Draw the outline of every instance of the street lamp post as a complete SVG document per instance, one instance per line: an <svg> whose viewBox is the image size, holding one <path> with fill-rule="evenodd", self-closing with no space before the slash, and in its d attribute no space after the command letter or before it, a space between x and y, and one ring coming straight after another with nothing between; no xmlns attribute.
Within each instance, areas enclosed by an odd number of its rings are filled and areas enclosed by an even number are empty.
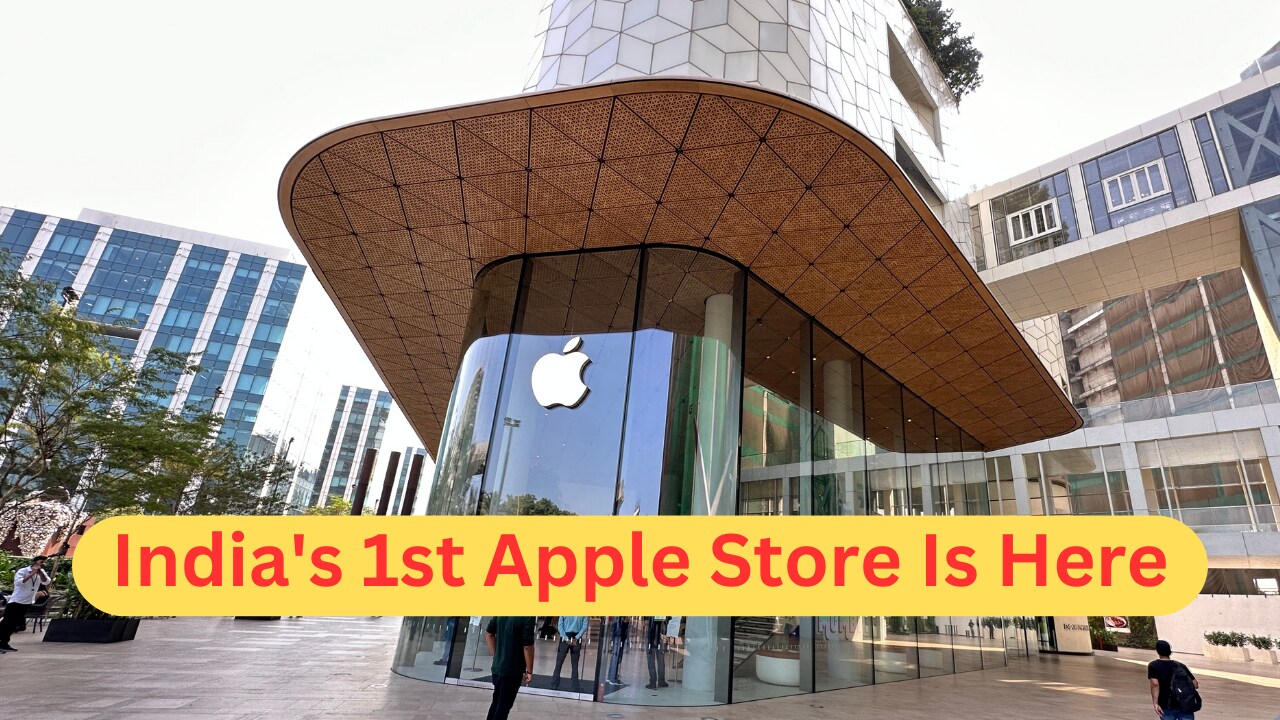
<svg viewBox="0 0 1280 720"><path fill-rule="evenodd" d="M491 504L489 509L491 514L497 509L497 503L500 501L505 484L505 478L509 462L509 456L515 430L519 428L521 424L521 420L508 417L503 417L503 426L507 428L506 434L502 470L499 477L499 483L496 493L491 500Z"/></svg>

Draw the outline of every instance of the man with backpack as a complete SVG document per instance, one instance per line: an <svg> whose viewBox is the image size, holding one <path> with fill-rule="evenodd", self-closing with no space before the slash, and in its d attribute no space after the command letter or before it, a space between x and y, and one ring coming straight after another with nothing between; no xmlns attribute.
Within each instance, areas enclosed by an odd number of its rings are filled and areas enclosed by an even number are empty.
<svg viewBox="0 0 1280 720"><path fill-rule="evenodd" d="M1164 720L1194 720L1194 713L1201 709L1202 702L1198 692L1198 681L1184 664L1171 659L1171 644L1164 640L1156 642L1157 659L1148 664L1148 673L1153 707L1158 717Z"/></svg>

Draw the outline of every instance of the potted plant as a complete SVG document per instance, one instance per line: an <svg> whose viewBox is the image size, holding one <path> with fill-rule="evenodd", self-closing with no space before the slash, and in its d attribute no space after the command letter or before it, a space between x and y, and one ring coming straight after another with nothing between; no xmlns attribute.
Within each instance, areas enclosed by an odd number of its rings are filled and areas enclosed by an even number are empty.
<svg viewBox="0 0 1280 720"><path fill-rule="evenodd" d="M43 638L44 642L111 643L135 639L140 618L114 616L101 611L85 599L76 586L73 576L66 590L66 604L60 616L50 621Z"/></svg>
<svg viewBox="0 0 1280 720"><path fill-rule="evenodd" d="M1250 635L1248 638L1248 643L1259 651L1259 656L1254 660L1258 662L1265 662L1269 661L1272 664L1280 664L1280 659L1277 652L1277 645L1280 644L1276 639L1266 635Z"/></svg>
<svg viewBox="0 0 1280 720"><path fill-rule="evenodd" d="M1090 634L1093 649L1107 651L1118 651L1117 639L1114 633L1104 628L1091 628Z"/></svg>
<svg viewBox="0 0 1280 720"><path fill-rule="evenodd" d="M1210 658L1246 662L1250 661L1250 655L1246 644L1248 639L1243 633L1237 632L1213 631L1204 634L1205 644L1205 655Z"/></svg>

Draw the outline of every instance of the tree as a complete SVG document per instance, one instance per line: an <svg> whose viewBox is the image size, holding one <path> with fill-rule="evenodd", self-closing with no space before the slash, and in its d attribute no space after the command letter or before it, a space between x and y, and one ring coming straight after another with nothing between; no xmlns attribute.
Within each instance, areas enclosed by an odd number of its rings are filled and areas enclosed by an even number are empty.
<svg viewBox="0 0 1280 720"><path fill-rule="evenodd" d="M330 497L324 506L317 505L309 507L305 510L305 515L314 516L349 516L352 508L352 503L340 497ZM361 515L375 515L376 511L374 507L364 507Z"/></svg>
<svg viewBox="0 0 1280 720"><path fill-rule="evenodd" d="M251 453L231 441L218 439L222 419L209 408L189 406L176 413L169 410L168 391L175 379L199 369L189 358L157 347L139 364L121 353L101 324L77 317L71 308L58 307L54 286L23 277L15 268L0 261L0 408L5 422L0 442L0 512L36 499L54 498L70 503L75 514L74 528L88 517L131 506L152 514L261 514L281 512L294 468L280 456Z"/></svg>
<svg viewBox="0 0 1280 720"><path fill-rule="evenodd" d="M479 514L484 515L557 516L568 516L576 514L562 508L548 498L541 498L529 493L504 497L498 504L496 511L490 511L491 493L484 493L481 498Z"/></svg>
<svg viewBox="0 0 1280 720"><path fill-rule="evenodd" d="M983 54L973 45L973 34L965 36L960 35L961 25L952 19L952 9L942 7L942 0L905 0L909 15L919 31L926 46L956 98L957 104L967 94L977 89L984 82L979 67Z"/></svg>

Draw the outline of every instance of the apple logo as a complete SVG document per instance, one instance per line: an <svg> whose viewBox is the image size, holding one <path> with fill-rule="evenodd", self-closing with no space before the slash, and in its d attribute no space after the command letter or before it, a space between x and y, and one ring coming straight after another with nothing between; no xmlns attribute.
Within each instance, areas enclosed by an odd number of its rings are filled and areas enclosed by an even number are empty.
<svg viewBox="0 0 1280 720"><path fill-rule="evenodd" d="M531 381L534 396L538 403L549 409L556 406L574 408L580 404L589 392L589 388L582 382L582 374L591 360L585 353L578 351L582 344L582 337L574 337L565 344L562 353L549 353L541 357L534 365Z"/></svg>

